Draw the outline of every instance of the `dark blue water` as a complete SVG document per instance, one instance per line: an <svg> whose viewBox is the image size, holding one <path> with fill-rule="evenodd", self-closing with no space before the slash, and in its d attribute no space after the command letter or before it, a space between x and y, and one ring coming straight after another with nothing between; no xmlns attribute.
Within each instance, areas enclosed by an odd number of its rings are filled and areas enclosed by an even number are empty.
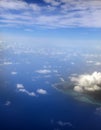
<svg viewBox="0 0 101 130"><path fill-rule="evenodd" d="M63 77L65 79L73 73L81 73L88 69L85 63L85 59L78 57L79 54L76 56L72 53L65 50L57 49L37 49L41 51L38 51L33 49L26 53L20 48L15 50L10 48L5 51L3 49L4 54L1 59L0 72L0 130L91 130L101 130L101 115L100 111L96 112L96 108L101 107L96 105L78 101L73 98L72 96L63 94L64 93L60 92L53 87L53 84L60 82L60 77ZM17 84L23 84L24 88L29 92L35 92L36 96L31 96L25 93L21 92L16 88ZM46 74L38 73L37 74L37 70L46 70L44 69L51 70L51 72ZM47 91L47 94L41 94L37 93L37 89L43 89ZM5 60L7 62L13 62L10 64L4 64ZM14 76L11 72L18 72ZM67 56L69 52L73 56ZM75 62L75 66L70 63ZM8 100L11 103L7 104ZM17 53L18 50L22 52ZM57 53L60 51L62 54ZM85 66L85 69L81 66ZM65 60L62 59L65 57Z"/></svg>

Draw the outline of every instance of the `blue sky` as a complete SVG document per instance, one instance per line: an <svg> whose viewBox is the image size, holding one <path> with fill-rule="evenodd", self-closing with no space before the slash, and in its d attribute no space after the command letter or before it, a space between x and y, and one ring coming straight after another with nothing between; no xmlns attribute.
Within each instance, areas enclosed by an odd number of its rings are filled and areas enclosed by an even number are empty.
<svg viewBox="0 0 101 130"><path fill-rule="evenodd" d="M26 39L37 42L48 42L46 43L57 42L63 43L69 42L74 43L79 41L83 43L87 42L92 43L92 41L99 43L97 44L101 43L101 17L100 19L101 11L101 1L99 0L0 0L0 29L1 39L17 40L20 42L22 39L26 41Z"/></svg>

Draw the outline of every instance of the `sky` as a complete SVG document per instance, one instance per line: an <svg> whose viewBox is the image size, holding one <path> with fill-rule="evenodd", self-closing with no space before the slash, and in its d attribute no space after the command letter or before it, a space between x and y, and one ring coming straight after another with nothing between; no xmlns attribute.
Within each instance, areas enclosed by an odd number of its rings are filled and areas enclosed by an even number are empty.
<svg viewBox="0 0 101 130"><path fill-rule="evenodd" d="M64 43L66 44L70 42L71 43L75 44L77 42L82 42L82 44L89 43L89 44L96 43L100 44L101 42L101 12L101 0L0 0L0 37L1 41L4 40L8 40L30 42L28 41L33 42L39 43L43 42L48 43Z"/></svg>

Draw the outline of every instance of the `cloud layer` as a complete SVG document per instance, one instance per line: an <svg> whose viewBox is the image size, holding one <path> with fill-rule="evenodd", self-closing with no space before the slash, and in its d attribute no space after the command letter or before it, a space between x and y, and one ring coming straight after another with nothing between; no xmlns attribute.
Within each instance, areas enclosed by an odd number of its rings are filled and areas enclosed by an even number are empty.
<svg viewBox="0 0 101 130"><path fill-rule="evenodd" d="M74 81L75 87L74 85L74 90L78 92L95 92L101 90L101 73L99 72L95 72L91 74L78 75L80 76L76 77L72 77L70 78L73 83Z"/></svg>
<svg viewBox="0 0 101 130"><path fill-rule="evenodd" d="M79 1L73 0L44 0L44 4L32 3L27 3L26 1L22 0L0 0L0 27L18 27L23 25L24 26L27 28L29 27L33 27L37 26L51 28L58 28L77 27L101 27L101 21L100 17L101 13L101 1L99 0L77 0Z"/></svg>

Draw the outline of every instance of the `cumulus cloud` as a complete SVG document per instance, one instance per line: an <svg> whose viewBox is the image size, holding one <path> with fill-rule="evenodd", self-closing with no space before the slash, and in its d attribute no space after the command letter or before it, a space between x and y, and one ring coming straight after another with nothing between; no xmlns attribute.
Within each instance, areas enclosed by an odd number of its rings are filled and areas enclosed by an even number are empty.
<svg viewBox="0 0 101 130"><path fill-rule="evenodd" d="M47 94L47 91L43 89L37 89L37 93L45 95L43 94Z"/></svg>
<svg viewBox="0 0 101 130"><path fill-rule="evenodd" d="M23 84L18 84L16 85L17 89L23 89L24 88Z"/></svg>
<svg viewBox="0 0 101 130"><path fill-rule="evenodd" d="M37 70L36 72L42 74L47 74L51 73L51 70L45 69L41 70Z"/></svg>
<svg viewBox="0 0 101 130"><path fill-rule="evenodd" d="M57 28L62 27L60 28L72 27L70 26L75 27L77 26L82 27L101 27L101 21L100 17L101 11L101 4L100 0L77 0L79 1L73 0L44 0L44 4L42 5L34 2L32 3L27 3L26 1L22 0L0 0L0 23L2 26L0 27L3 27L12 26L12 27L25 25L27 27L31 26L29 27L37 26L51 28Z"/></svg>
<svg viewBox="0 0 101 130"><path fill-rule="evenodd" d="M19 92L25 93L30 96L35 96L37 95L33 92L30 92L24 88L23 84L17 84L16 86Z"/></svg>
<svg viewBox="0 0 101 130"><path fill-rule="evenodd" d="M101 90L101 73L99 72L95 72L91 74L78 75L80 76L76 77L72 77L70 78L73 83L74 81L75 87L74 85L74 90L78 92L93 92Z"/></svg>

